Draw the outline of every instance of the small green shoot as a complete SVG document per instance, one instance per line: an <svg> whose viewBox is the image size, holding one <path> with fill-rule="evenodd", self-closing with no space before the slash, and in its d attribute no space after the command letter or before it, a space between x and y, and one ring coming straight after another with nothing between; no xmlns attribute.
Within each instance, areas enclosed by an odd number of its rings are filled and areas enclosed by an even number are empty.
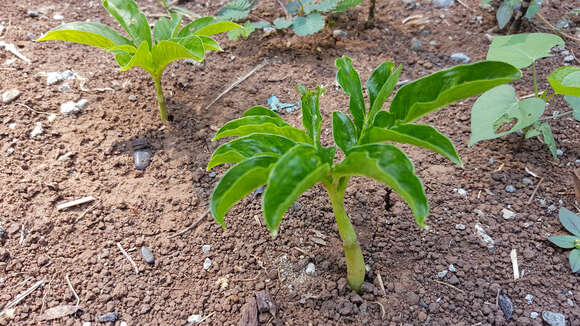
<svg viewBox="0 0 580 326"><path fill-rule="evenodd" d="M163 72L169 63L182 59L190 59L200 62L204 60L206 51L221 51L221 46L210 36L240 28L237 24L226 21L219 21L212 17L203 17L181 27L182 14L172 13L169 18L163 17L156 22L152 33L146 17L140 10L135 0L102 0L105 9L116 19L127 34L129 39L108 26L94 22L73 22L64 24L54 28L36 41L44 41L54 40L71 42L93 46L104 50L113 54L122 72L137 66L148 72L153 78L158 102L161 120L166 122L168 118L161 80Z"/></svg>
<svg viewBox="0 0 580 326"><path fill-rule="evenodd" d="M570 252L569 261L572 272L576 273L580 271L580 216L562 207L559 212L559 219L563 227L573 235L561 235L548 237L548 240L560 248L569 249L574 249Z"/></svg>
<svg viewBox="0 0 580 326"><path fill-rule="evenodd" d="M353 290L359 291L365 276L365 264L355 231L344 207L344 200L350 178L354 176L373 178L392 188L407 202L419 226L424 227L429 208L423 184L415 173L413 164L403 151L393 145L384 143L400 142L430 149L462 167L461 161L452 142L432 126L414 123L417 119L452 103L521 77L520 71L509 64L489 61L453 67L419 79L402 87L395 95L388 111L381 109L396 86L403 67L385 61L375 69L366 83L370 103L366 106L361 81L349 57L343 57L336 60L338 83L350 98L349 109L351 116L339 111L332 112L332 130L336 146L323 147L321 141L322 116L319 107L321 95L326 91L320 86L312 90L300 86L303 129L295 128L266 107L258 106L248 109L241 118L226 123L217 133L214 140L226 137L238 137L216 148L208 164L208 170L220 164L234 163L217 184L211 198L210 207L213 218L225 228L225 215L234 204L259 187L266 185L262 200L265 223L271 234L276 237L284 214L302 193L319 183L325 187L331 203L346 257L348 283ZM339 163L335 163L337 148L343 151L346 157Z"/></svg>

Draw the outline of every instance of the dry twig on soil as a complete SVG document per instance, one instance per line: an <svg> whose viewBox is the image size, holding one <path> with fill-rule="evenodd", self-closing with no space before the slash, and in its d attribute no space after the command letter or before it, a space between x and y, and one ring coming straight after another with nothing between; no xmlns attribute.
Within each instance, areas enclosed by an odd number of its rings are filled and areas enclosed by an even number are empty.
<svg viewBox="0 0 580 326"><path fill-rule="evenodd" d="M78 308L80 301L80 299L78 295L74 289L71 283L68 275L65 276L68 285L73 293L76 299L76 305Z"/></svg>
<svg viewBox="0 0 580 326"><path fill-rule="evenodd" d="M5 312L5 311L14 307L23 300L35 290L39 287L43 286L46 282L45 280L40 280L33 285L25 291L17 295L14 299L14 300L8 303L4 306L2 311L0 311L0 316L2 316Z"/></svg>
<svg viewBox="0 0 580 326"><path fill-rule="evenodd" d="M449 287L458 291L462 293L466 293L464 291L448 283L436 280L432 280L435 282L439 284L441 284Z"/></svg>
<svg viewBox="0 0 580 326"><path fill-rule="evenodd" d="M117 242L117 246L121 252L127 259L131 264L135 270L136 274L137 276L139 272L139 271L136 264L129 254L127 253L119 242Z"/></svg>
<svg viewBox="0 0 580 326"><path fill-rule="evenodd" d="M209 208L205 213L196 220L193 224L186 228L172 235L168 236L168 239L170 239L181 235L189 231L197 226L210 212Z"/></svg>
<svg viewBox="0 0 580 326"><path fill-rule="evenodd" d="M534 197L544 178L541 178L533 192L528 201L527 204L530 204L532 201Z"/></svg>

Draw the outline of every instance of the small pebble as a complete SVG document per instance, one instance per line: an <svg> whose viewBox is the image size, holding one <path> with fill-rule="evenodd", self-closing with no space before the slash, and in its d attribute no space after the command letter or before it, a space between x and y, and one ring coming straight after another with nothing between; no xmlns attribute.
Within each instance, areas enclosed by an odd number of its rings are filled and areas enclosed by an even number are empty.
<svg viewBox="0 0 580 326"><path fill-rule="evenodd" d="M210 179L211 178L215 178L217 174L215 172L211 171L209 174Z"/></svg>
<svg viewBox="0 0 580 326"><path fill-rule="evenodd" d="M557 149L556 153L558 157L560 157L564 155L564 153L561 149Z"/></svg>
<svg viewBox="0 0 580 326"><path fill-rule="evenodd" d="M210 251L211 247L210 245L203 245L202 248L202 252L205 253Z"/></svg>
<svg viewBox="0 0 580 326"><path fill-rule="evenodd" d="M428 306L425 302L421 301L420 300L419 304L421 307L427 309L428 307Z"/></svg>
<svg viewBox="0 0 580 326"><path fill-rule="evenodd" d="M455 227L455 229L460 230L465 230L466 228L466 226L462 224L456 224Z"/></svg>
<svg viewBox="0 0 580 326"><path fill-rule="evenodd" d="M2 95L2 103L4 104L8 104L20 96L20 91L16 89L12 89L5 91Z"/></svg>
<svg viewBox="0 0 580 326"><path fill-rule="evenodd" d="M437 8L448 8L452 5L454 4L455 0L435 0L432 2L436 9Z"/></svg>
<svg viewBox="0 0 580 326"><path fill-rule="evenodd" d="M61 114L68 116L76 114L80 112L81 111L79 107L77 106L75 102L71 101L69 101L62 104L61 103L60 110Z"/></svg>
<svg viewBox="0 0 580 326"><path fill-rule="evenodd" d="M209 270L210 266L211 268L212 260L210 258L206 258L203 264L203 269L205 270Z"/></svg>
<svg viewBox="0 0 580 326"><path fill-rule="evenodd" d="M494 163L494 159L492 156L489 160L489 165L493 165Z"/></svg>
<svg viewBox="0 0 580 326"><path fill-rule="evenodd" d="M98 317L99 321L102 323L109 322L113 322L117 321L119 317L119 313L117 312L111 312L106 314L105 314Z"/></svg>
<svg viewBox="0 0 580 326"><path fill-rule="evenodd" d="M509 297L502 295L501 294L498 298L498 303L503 313L506 320L510 320L514 311L513 305Z"/></svg>
<svg viewBox="0 0 580 326"><path fill-rule="evenodd" d="M551 205L547 208L548 212L552 213L553 212L554 212L558 210L556 206L553 204Z"/></svg>
<svg viewBox="0 0 580 326"><path fill-rule="evenodd" d="M202 320L202 316L197 314L193 314L188 317L187 322L191 324L194 323L200 323Z"/></svg>
<svg viewBox="0 0 580 326"><path fill-rule="evenodd" d="M534 182L529 178L523 178L522 181L523 184L526 185L530 185Z"/></svg>
<svg viewBox="0 0 580 326"><path fill-rule="evenodd" d="M308 275L315 275L316 270L315 265L314 263L308 263L307 268L306 266L305 273Z"/></svg>
<svg viewBox="0 0 580 326"><path fill-rule="evenodd" d="M454 192L459 194L460 195L464 197L467 196L467 191L465 189L459 188L454 188L453 191Z"/></svg>
<svg viewBox="0 0 580 326"><path fill-rule="evenodd" d="M137 100L137 97L136 96L132 94L133 95L129 95L128 100L133 102Z"/></svg>
<svg viewBox="0 0 580 326"><path fill-rule="evenodd" d="M29 10L28 9L27 14L29 17L33 17L34 18L39 16L38 12L34 10Z"/></svg>
<svg viewBox="0 0 580 326"><path fill-rule="evenodd" d="M54 16L53 14L53 19L56 20L64 20L64 16L60 14L55 14Z"/></svg>
<svg viewBox="0 0 580 326"><path fill-rule="evenodd" d="M43 134L44 132L44 130L41 122L36 122L35 126L31 132L30 134L30 138L35 138L35 137Z"/></svg>
<svg viewBox="0 0 580 326"><path fill-rule="evenodd" d="M336 37L347 37L348 33L340 29L338 29L333 31L333 36Z"/></svg>
<svg viewBox="0 0 580 326"><path fill-rule="evenodd" d="M530 313L530 317L531 319L535 319L539 317L539 313L534 311Z"/></svg>
<svg viewBox="0 0 580 326"><path fill-rule="evenodd" d="M127 322L123 321L122 321L119 326L128 326Z"/></svg>
<svg viewBox="0 0 580 326"><path fill-rule="evenodd" d="M574 301L572 299L568 298L567 300L567 304L571 307L574 307Z"/></svg>
<svg viewBox="0 0 580 326"><path fill-rule="evenodd" d="M146 246L142 246L141 249L141 256L143 260L149 264L153 264L155 263L155 259L153 254L151 250Z"/></svg>
<svg viewBox="0 0 580 326"><path fill-rule="evenodd" d="M450 264L448 268L449 271L453 273L455 273L457 271L456 267L452 264Z"/></svg>
<svg viewBox="0 0 580 326"><path fill-rule="evenodd" d="M529 294L528 293L525 297L525 302L526 300L527 304L532 304L533 302L533 297L534 299L533 295Z"/></svg>
<svg viewBox="0 0 580 326"><path fill-rule="evenodd" d="M503 210L502 208L502 214L504 219L507 220L513 220L516 216L516 214L514 212L504 208Z"/></svg>
<svg viewBox="0 0 580 326"><path fill-rule="evenodd" d="M135 167L138 170L145 170L151 162L152 152L149 148L142 148L134 151L133 156Z"/></svg>
<svg viewBox="0 0 580 326"><path fill-rule="evenodd" d="M422 51L422 43L419 39L415 38L412 38L410 48L413 51Z"/></svg>
<svg viewBox="0 0 580 326"><path fill-rule="evenodd" d="M82 326L91 326L91 322L84 322L83 321Z"/></svg>
<svg viewBox="0 0 580 326"><path fill-rule="evenodd" d="M81 99L77 101L76 104L81 110L84 109L86 109L88 106L88 100L86 99Z"/></svg>
<svg viewBox="0 0 580 326"><path fill-rule="evenodd" d="M548 325L553 326L564 326L566 325L565 316L562 314L549 311L546 311L542 312L542 318Z"/></svg>
<svg viewBox="0 0 580 326"><path fill-rule="evenodd" d="M509 193L513 193L517 190L516 189L513 185L508 185L505 187L505 191Z"/></svg>
<svg viewBox="0 0 580 326"><path fill-rule="evenodd" d="M573 55L569 55L569 56L564 57L564 59L563 59L565 63L569 63L573 61L574 61L574 57Z"/></svg>
<svg viewBox="0 0 580 326"><path fill-rule="evenodd" d="M445 278L445 276L446 276L448 272L447 270L443 270L443 271L437 273L438 278L441 279Z"/></svg>
<svg viewBox="0 0 580 326"><path fill-rule="evenodd" d="M463 53L455 53L450 56L450 58L451 60L458 63L469 63L471 60L471 58L465 54Z"/></svg>

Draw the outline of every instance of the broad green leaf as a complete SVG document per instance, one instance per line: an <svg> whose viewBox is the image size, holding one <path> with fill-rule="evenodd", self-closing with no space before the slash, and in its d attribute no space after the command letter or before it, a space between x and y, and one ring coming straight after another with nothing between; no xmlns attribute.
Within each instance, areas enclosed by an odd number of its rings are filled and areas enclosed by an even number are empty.
<svg viewBox="0 0 580 326"><path fill-rule="evenodd" d="M258 2L257 0L235 0L227 3L218 13L219 17L225 20L231 20L235 21L240 20L247 17L252 9Z"/></svg>
<svg viewBox="0 0 580 326"><path fill-rule="evenodd" d="M190 59L198 61L203 61L204 50L200 40L198 39L200 46L200 48L196 50L193 46L191 49L187 48L180 44L170 41L161 41L157 44L153 46L152 52L153 58L157 72L163 71L168 64L176 60L185 59Z"/></svg>
<svg viewBox="0 0 580 326"><path fill-rule="evenodd" d="M115 56L115 58L120 67L124 67L125 66L130 62L133 55L120 50L116 50L112 51Z"/></svg>
<svg viewBox="0 0 580 326"><path fill-rule="evenodd" d="M156 75L156 67L154 63L152 53L147 43L144 40L138 48L136 52L131 58L131 60L124 66L120 68L121 71L125 71L137 66L141 67L152 75Z"/></svg>
<svg viewBox="0 0 580 326"><path fill-rule="evenodd" d="M277 135L285 137L296 142L311 143L311 140L304 131L293 127L281 119L265 116L249 116L234 120L233 120L225 124L217 133L213 140L216 140L225 137L235 136L239 137L257 133L264 133Z"/></svg>
<svg viewBox="0 0 580 326"><path fill-rule="evenodd" d="M315 33L319 31L324 28L325 22L324 16L319 13L312 13L304 17L300 16L293 19L292 27L295 34L301 36L310 35Z"/></svg>
<svg viewBox="0 0 580 326"><path fill-rule="evenodd" d="M550 52L551 48L558 45L565 45L564 41L557 35L545 33L529 33L527 34L519 34L504 36L495 36L492 41L487 54L487 60L496 61L503 61L521 69L530 66L535 60L546 57L553 56Z"/></svg>
<svg viewBox="0 0 580 326"><path fill-rule="evenodd" d="M336 59L335 64L338 69L336 77L337 81L345 92L350 97L349 104L349 109L354 119L354 122L357 129L357 139L361 133L365 119L366 111L359 74L352 65L352 60L348 57L344 56L341 58Z"/></svg>
<svg viewBox="0 0 580 326"><path fill-rule="evenodd" d="M272 168L279 158L276 156L256 156L243 161L229 169L216 186L212 194L210 205L211 212L215 220L225 228L224 218L227 212L234 204L259 187L265 184Z"/></svg>
<svg viewBox="0 0 580 326"><path fill-rule="evenodd" d="M570 95L575 96L580 96L580 67L576 66L564 66L559 68L554 71L547 77L548 81L556 94Z"/></svg>
<svg viewBox="0 0 580 326"><path fill-rule="evenodd" d="M344 153L348 153L349 149L357 143L357 138L356 129L352 120L347 115L343 113L338 111L334 111L333 114L332 126L333 136L336 144Z"/></svg>
<svg viewBox="0 0 580 326"><path fill-rule="evenodd" d="M180 23L181 25L182 16L174 14L172 14L170 19L163 17L158 20L155 24L153 34L156 41L164 40L168 40L174 37L177 33Z"/></svg>
<svg viewBox="0 0 580 326"><path fill-rule="evenodd" d="M152 41L150 27L146 17L143 13L140 12L137 3L133 0L103 0L103 5L108 12L118 21L121 26L129 35L133 40L135 44L141 45L143 41L146 41L150 49L152 47Z"/></svg>
<svg viewBox="0 0 580 326"><path fill-rule="evenodd" d="M237 40L241 37L247 37L252 33L253 33L256 27L255 26L252 22L248 20L243 26L243 28L239 29L230 30L227 35L230 40Z"/></svg>
<svg viewBox="0 0 580 326"><path fill-rule="evenodd" d="M372 107L374 102L383 86L389 78L395 65L391 62L385 61L378 66L373 72L369 78L366 83L366 87L368 91L369 97L370 106Z"/></svg>
<svg viewBox="0 0 580 326"><path fill-rule="evenodd" d="M283 17L279 17L273 21L273 27L277 29L282 29L290 27L292 24L293 23L292 20L287 20Z"/></svg>
<svg viewBox="0 0 580 326"><path fill-rule="evenodd" d="M175 39L169 40L174 42L187 50L190 54L189 58L195 60L199 62L203 61L205 57L205 51L202 39L198 36L194 35L190 35L190 36L182 38Z"/></svg>
<svg viewBox="0 0 580 326"><path fill-rule="evenodd" d="M493 1L495 0L482 0L481 4L479 5L483 6L492 2Z"/></svg>
<svg viewBox="0 0 580 326"><path fill-rule="evenodd" d="M509 0L504 0L501 4L496 13L496 18L498 22L498 28L503 29L507 24L510 20L513 14L514 8L514 4Z"/></svg>
<svg viewBox="0 0 580 326"><path fill-rule="evenodd" d="M542 124L541 122L540 129L541 129L544 142L548 147L553 156L554 159L557 159L557 150L555 140L550 126L547 122L543 122Z"/></svg>
<svg viewBox="0 0 580 326"><path fill-rule="evenodd" d="M217 42L212 38L208 36L199 36L200 40L202 41L204 50L207 51L219 51L219 52L223 51L223 50Z"/></svg>
<svg viewBox="0 0 580 326"><path fill-rule="evenodd" d="M517 101L514 88L508 85L501 85L486 92L477 99L472 109L471 118L471 125L472 135L469 144L471 146L482 140L498 138L533 124L538 120L545 110L545 101L535 97Z"/></svg>
<svg viewBox="0 0 580 326"><path fill-rule="evenodd" d="M570 253L569 258L569 262L573 273L576 273L580 271L580 249L573 249Z"/></svg>
<svg viewBox="0 0 580 326"><path fill-rule="evenodd" d="M72 42L96 47L107 50L116 46L123 45L135 46L132 42L113 29L103 24L92 22L73 22L58 26L52 29L36 41L44 41L55 40Z"/></svg>
<svg viewBox="0 0 580 326"><path fill-rule="evenodd" d="M580 216L577 215L565 208L560 208L559 213L559 219L564 228L575 236L580 237Z"/></svg>
<svg viewBox="0 0 580 326"><path fill-rule="evenodd" d="M180 15L185 16L193 20L201 17L200 15L182 7L174 6L169 7L169 12L174 13Z"/></svg>
<svg viewBox="0 0 580 326"><path fill-rule="evenodd" d="M410 144L432 150L444 156L459 166L463 166L460 158L452 142L444 135L431 126L415 124L402 124L389 129L376 127L373 127L368 131L366 143L372 143L390 141Z"/></svg>
<svg viewBox="0 0 580 326"><path fill-rule="evenodd" d="M336 152L336 148L337 147L334 146L330 147L322 147L318 149L316 153L321 159L323 163L327 163L332 165L335 157Z"/></svg>
<svg viewBox="0 0 580 326"><path fill-rule="evenodd" d="M305 5L305 13L308 14L312 12L320 12L325 13L330 11L335 8L339 0L322 0L317 3L315 3L306 7Z"/></svg>
<svg viewBox="0 0 580 326"><path fill-rule="evenodd" d="M312 90L306 90L301 99L302 121L303 125L311 139L313 144L315 144L316 148L320 148L320 136L322 121L322 117L319 108L319 102L320 96L326 91L319 86L318 86L316 91Z"/></svg>
<svg viewBox="0 0 580 326"><path fill-rule="evenodd" d="M396 119L406 122L412 122L427 114L454 102L483 92L499 85L513 81L521 77L521 72L516 68L506 63L491 61L484 61L467 65L460 65L423 77L402 87L395 96L390 107L390 112L395 115Z"/></svg>
<svg viewBox="0 0 580 326"><path fill-rule="evenodd" d="M362 3L363 0L341 0L337 5L333 11L336 12L342 12L347 11L347 10L356 6L357 6Z"/></svg>
<svg viewBox="0 0 580 326"><path fill-rule="evenodd" d="M541 9L542 3L544 1L540 0L531 0L531 1L524 17L528 19L532 19L535 14Z"/></svg>
<svg viewBox="0 0 580 326"><path fill-rule="evenodd" d="M390 128L395 125L396 120L394 115L389 112L381 110L375 115L374 119L370 125L372 126L384 128Z"/></svg>
<svg viewBox="0 0 580 326"><path fill-rule="evenodd" d="M272 26L269 22L265 21L261 21L253 23L254 28L257 29L263 29L268 27L272 27Z"/></svg>
<svg viewBox="0 0 580 326"><path fill-rule="evenodd" d="M214 152L208 164L207 169L208 171L215 166L226 163L236 163L257 155L262 155L281 156L293 147L296 143L284 137L270 134L253 134L248 136L238 138L222 145Z"/></svg>
<svg viewBox="0 0 580 326"><path fill-rule="evenodd" d="M580 240L579 238L575 236L565 235L560 235L558 236L554 236L548 237L548 240L556 245L561 248L567 249L574 248L575 246L575 242L576 240Z"/></svg>
<svg viewBox="0 0 580 326"><path fill-rule="evenodd" d="M266 107L262 106L254 106L244 112L242 116L244 117L253 116L260 116L262 115L271 117L276 118L282 120L280 116L270 109Z"/></svg>
<svg viewBox="0 0 580 326"><path fill-rule="evenodd" d="M185 37L195 33L201 29L215 22L217 20L213 17L208 17L203 17L195 20L186 25L179 31L177 36L180 37Z"/></svg>
<svg viewBox="0 0 580 326"><path fill-rule="evenodd" d="M537 120L534 124L528 127L526 132L525 134L525 138L527 139L541 135L541 123L538 121Z"/></svg>
<svg viewBox="0 0 580 326"><path fill-rule="evenodd" d="M196 31L194 34L200 36L198 35L210 36L237 29L241 29L243 27L239 25L230 21L219 21L221 22L216 22L203 27Z"/></svg>
<svg viewBox="0 0 580 326"><path fill-rule="evenodd" d="M402 70L402 66L400 64L392 73L387 80L382 86L378 95L374 102L371 106L367 119L371 120L370 122L374 121L375 116L381 109L385 102L389 97L393 91L396 86L398 80L400 76Z"/></svg>
<svg viewBox="0 0 580 326"><path fill-rule="evenodd" d="M415 174L413 164L403 152L393 145L379 144L369 144L352 147L344 161L335 167L331 173L333 176L351 176L356 175L369 177L377 180L389 186L401 196L408 204L413 212L417 224L422 227L424 226L424 221L428 214L429 208L423 185L419 179Z"/></svg>
<svg viewBox="0 0 580 326"><path fill-rule="evenodd" d="M564 96L564 98L568 104L569 104L573 111L573 117L578 121L580 121L580 97L573 96L567 95L568 96Z"/></svg>
<svg viewBox="0 0 580 326"><path fill-rule="evenodd" d="M285 212L295 201L300 195L328 175L330 168L329 163L323 163L320 157L316 155L316 149L309 145L299 144L283 155L276 163L272 169L268 178L266 191L263 195L263 208L266 225L273 236L276 236L279 225Z"/></svg>

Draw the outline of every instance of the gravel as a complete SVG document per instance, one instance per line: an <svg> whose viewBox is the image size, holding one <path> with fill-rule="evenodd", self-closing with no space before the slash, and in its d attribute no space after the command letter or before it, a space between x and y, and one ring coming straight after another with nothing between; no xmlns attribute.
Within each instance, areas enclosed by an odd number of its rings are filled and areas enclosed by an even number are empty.
<svg viewBox="0 0 580 326"><path fill-rule="evenodd" d="M533 184L533 181L529 178L524 178L523 177L522 182L525 185L529 185Z"/></svg>
<svg viewBox="0 0 580 326"><path fill-rule="evenodd" d="M109 322L113 322L117 321L119 317L119 313L117 312L112 312L105 314L98 317L99 321L99 322L104 323Z"/></svg>
<svg viewBox="0 0 580 326"><path fill-rule="evenodd" d="M453 273L455 273L457 271L456 267L452 264L450 264L448 268L449 271Z"/></svg>
<svg viewBox="0 0 580 326"><path fill-rule="evenodd" d="M503 210L502 208L502 215L505 220L511 220L515 219L516 215L514 212L504 208Z"/></svg>
<svg viewBox="0 0 580 326"><path fill-rule="evenodd" d="M8 104L20 96L20 91L16 89L11 89L4 92L3 91L2 98L2 103L4 104Z"/></svg>
<svg viewBox="0 0 580 326"><path fill-rule="evenodd" d="M29 17L33 17L34 18L39 16L38 12L34 10L29 10L28 9L27 14Z"/></svg>
<svg viewBox="0 0 580 326"><path fill-rule="evenodd" d="M187 322L191 324L194 323L200 323L202 320L202 316L197 314L193 314L188 317Z"/></svg>
<svg viewBox="0 0 580 326"><path fill-rule="evenodd" d="M494 248L495 242L485 231L482 225L478 223L476 223L474 227L475 227L477 234L485 245L489 248Z"/></svg>
<svg viewBox="0 0 580 326"><path fill-rule="evenodd" d="M564 326L566 325L565 316L562 314L549 311L546 311L542 312L542 318L548 325L553 326Z"/></svg>
<svg viewBox="0 0 580 326"><path fill-rule="evenodd" d="M155 263L155 259L151 249L146 246L142 246L141 249L141 256L143 260L149 264L153 264Z"/></svg>
<svg viewBox="0 0 580 326"><path fill-rule="evenodd" d="M417 52L418 51L422 51L422 43L419 39L415 38L412 38L411 41L410 49L413 51Z"/></svg>
<svg viewBox="0 0 580 326"><path fill-rule="evenodd" d="M527 294L525 297L525 302L526 300L527 304L532 304L533 302L533 300L534 296L530 294Z"/></svg>
<svg viewBox="0 0 580 326"><path fill-rule="evenodd" d="M442 271L438 273L437 272L437 277L440 279L442 279L446 277L448 272L447 270L444 270Z"/></svg>
<svg viewBox="0 0 580 326"><path fill-rule="evenodd" d="M462 52L458 53L455 53L450 56L450 59L455 62L457 63L461 63L465 64L470 62L471 60L471 58L464 53L460 53Z"/></svg>
<svg viewBox="0 0 580 326"><path fill-rule="evenodd" d="M517 190L516 189L513 185L508 185L505 187L505 191L509 193L513 193Z"/></svg>
<svg viewBox="0 0 580 326"><path fill-rule="evenodd" d="M456 224L455 227L455 229L460 230L465 230L466 228L466 226L462 224Z"/></svg>
<svg viewBox="0 0 580 326"><path fill-rule="evenodd" d="M205 270L209 270L210 266L211 268L212 260L210 258L206 258L203 264L203 269Z"/></svg>
<svg viewBox="0 0 580 326"><path fill-rule="evenodd" d="M209 245L203 245L202 248L202 252L205 253L209 252L211 250L211 246Z"/></svg>
<svg viewBox="0 0 580 326"><path fill-rule="evenodd" d="M539 313L534 311L530 313L530 318L535 319L539 317Z"/></svg>
<svg viewBox="0 0 580 326"><path fill-rule="evenodd" d="M511 301L507 296L502 295L498 297L498 303L503 313L506 320L510 320L512 317L514 310L513 305Z"/></svg>
<svg viewBox="0 0 580 326"><path fill-rule="evenodd" d="M563 59L565 63L568 63L574 61L574 57L573 55L569 55L565 57L563 58L565 59Z"/></svg>
<svg viewBox="0 0 580 326"><path fill-rule="evenodd" d="M44 132L44 130L41 122L36 122L35 126L31 132L30 134L30 138L35 138L35 137L43 134Z"/></svg>
<svg viewBox="0 0 580 326"><path fill-rule="evenodd" d="M308 263L307 268L306 266L305 273L308 275L315 275L316 271L316 268L314 263Z"/></svg>

